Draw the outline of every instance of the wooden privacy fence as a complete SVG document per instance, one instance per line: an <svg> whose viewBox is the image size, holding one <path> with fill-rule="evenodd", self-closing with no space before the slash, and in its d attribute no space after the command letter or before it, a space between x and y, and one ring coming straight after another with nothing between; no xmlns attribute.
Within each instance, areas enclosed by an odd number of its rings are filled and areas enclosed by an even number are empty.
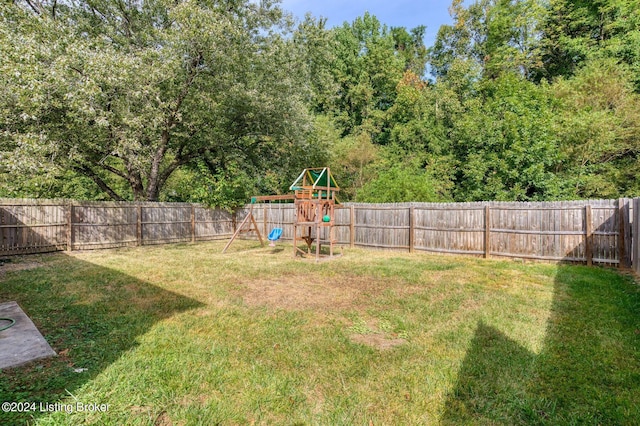
<svg viewBox="0 0 640 426"><path fill-rule="evenodd" d="M336 210L336 237L338 244L374 248L476 255L486 257L495 256L556 261L564 261L630 266L632 253L632 211L638 212L640 207L633 208L633 200L627 199L597 200L550 202L407 203L393 204L372 204L346 203ZM254 209L254 213L264 232L275 226L284 228L283 238L292 239L293 207L275 205ZM636 216L635 224L640 223Z"/></svg>
<svg viewBox="0 0 640 426"><path fill-rule="evenodd" d="M22 200L0 199L0 255L35 253L63 250L73 250L105 248L178 242L191 242L226 238L234 232L233 216L225 211L184 203L85 202L61 200Z"/></svg>
<svg viewBox="0 0 640 426"><path fill-rule="evenodd" d="M631 266L640 272L638 238L631 238L640 234L640 199L618 199L529 203L506 202L462 203L345 204L335 211L335 236L338 243L347 246L416 251L421 251L507 257ZM244 208L233 214L192 204L175 203L82 202L63 200L18 200L0 199L0 255L183 242L229 238L248 210ZM273 226L283 228L282 239L290 240L293 236L294 207L285 203L254 206L254 214L265 236Z"/></svg>

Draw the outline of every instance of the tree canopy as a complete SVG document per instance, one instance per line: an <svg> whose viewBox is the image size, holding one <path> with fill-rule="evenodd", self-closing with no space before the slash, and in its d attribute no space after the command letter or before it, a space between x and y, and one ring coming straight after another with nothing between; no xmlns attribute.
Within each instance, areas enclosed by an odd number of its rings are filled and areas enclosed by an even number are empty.
<svg viewBox="0 0 640 426"><path fill-rule="evenodd" d="M298 80L297 55L286 36L290 27L283 12L269 0L258 4L248 1L133 1L106 0L86 2L28 2L2 6L0 42L3 50L2 77L3 162L6 172L19 174L34 173L43 175L72 171L93 181L101 191L114 199L126 198L156 200L172 175L179 168L206 169L213 177L237 169L239 165L261 168L286 165L296 146L304 143L309 118L304 104L305 92L303 82Z"/></svg>
<svg viewBox="0 0 640 426"><path fill-rule="evenodd" d="M640 180L637 176L640 141L640 3L636 0L602 0L590 2L567 0L478 0L473 3L452 0L452 24L442 26L432 47L424 44L425 27L389 27L370 13L334 28L326 28L326 20L308 15L298 24L275 1L223 0L18 0L0 5L0 159L0 196L195 201L229 207L245 201L251 193L282 192L303 167L330 165L347 198L360 201L535 200L640 195Z"/></svg>

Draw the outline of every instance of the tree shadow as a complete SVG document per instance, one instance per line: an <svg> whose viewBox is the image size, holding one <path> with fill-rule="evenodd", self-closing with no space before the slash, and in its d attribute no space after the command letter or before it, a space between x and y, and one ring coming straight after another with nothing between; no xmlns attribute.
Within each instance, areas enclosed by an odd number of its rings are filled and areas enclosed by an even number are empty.
<svg viewBox="0 0 640 426"><path fill-rule="evenodd" d="M562 263L557 265L552 302L542 349L538 354L532 352L496 328L479 322L460 370L457 383L446 402L442 422L446 424L634 424L640 416L640 288L633 278L608 268L572 265ZM560 236L560 244L548 242L540 247L553 247L557 255L564 256L567 262L592 257L595 264L612 265L629 263L630 241L624 240L625 258L619 259L621 240L618 235L621 225L617 207L595 205L592 209L590 229L594 230L588 244L584 237ZM581 227L573 230L586 233L584 220L580 220ZM629 221L628 210L623 210L625 224Z"/></svg>
<svg viewBox="0 0 640 426"><path fill-rule="evenodd" d="M448 396L441 422L446 424L633 424L640 416L640 293L638 285L632 278L611 270L581 266L559 265L554 284L554 294L543 347L539 354L535 354L494 327L479 322L461 367L455 388Z"/></svg>
<svg viewBox="0 0 640 426"><path fill-rule="evenodd" d="M40 267L16 272L0 273L0 301L15 300L34 323L48 342L57 353L57 357L39 360L20 367L0 371L0 401L7 401L41 403L53 403L67 397L84 384L93 379L123 354L138 345L137 339L151 329L155 323L184 311L203 305L197 301L161 288L123 273L61 254L52 254L40 259L43 263ZM44 414L37 411L22 413L0 412L0 424L20 424ZM28 259L30 263L35 263L36 257Z"/></svg>
<svg viewBox="0 0 640 426"><path fill-rule="evenodd" d="M518 397L522 398L526 393L526 383L530 367L534 359L534 355L498 330L479 321L475 333L458 374L458 380L455 388L448 396L445 413L442 419L443 423L457 424L462 423L492 423L515 418L511 402Z"/></svg>
<svg viewBox="0 0 640 426"><path fill-rule="evenodd" d="M67 249L68 241L65 206L60 203L54 204L19 204L13 205L0 205L0 255L11 255L50 252Z"/></svg>

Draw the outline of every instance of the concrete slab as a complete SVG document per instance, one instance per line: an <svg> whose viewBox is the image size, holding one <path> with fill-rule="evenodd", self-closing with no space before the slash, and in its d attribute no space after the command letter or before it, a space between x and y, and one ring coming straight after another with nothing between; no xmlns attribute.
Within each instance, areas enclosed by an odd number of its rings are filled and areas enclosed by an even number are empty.
<svg viewBox="0 0 640 426"><path fill-rule="evenodd" d="M16 301L0 303L0 318L10 318L15 320L15 324L6 330L0 331L0 369L5 369L18 366L38 359L55 356L56 354L29 318L22 310ZM0 328L8 324L8 321L0 321Z"/></svg>

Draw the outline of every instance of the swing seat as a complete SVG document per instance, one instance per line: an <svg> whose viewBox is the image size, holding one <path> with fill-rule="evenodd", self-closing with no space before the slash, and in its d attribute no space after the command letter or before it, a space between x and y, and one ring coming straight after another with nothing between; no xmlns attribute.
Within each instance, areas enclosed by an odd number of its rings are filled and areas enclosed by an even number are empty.
<svg viewBox="0 0 640 426"><path fill-rule="evenodd" d="M273 228L269 234L268 236L268 240L272 241L276 241L279 240L282 234L282 228Z"/></svg>

